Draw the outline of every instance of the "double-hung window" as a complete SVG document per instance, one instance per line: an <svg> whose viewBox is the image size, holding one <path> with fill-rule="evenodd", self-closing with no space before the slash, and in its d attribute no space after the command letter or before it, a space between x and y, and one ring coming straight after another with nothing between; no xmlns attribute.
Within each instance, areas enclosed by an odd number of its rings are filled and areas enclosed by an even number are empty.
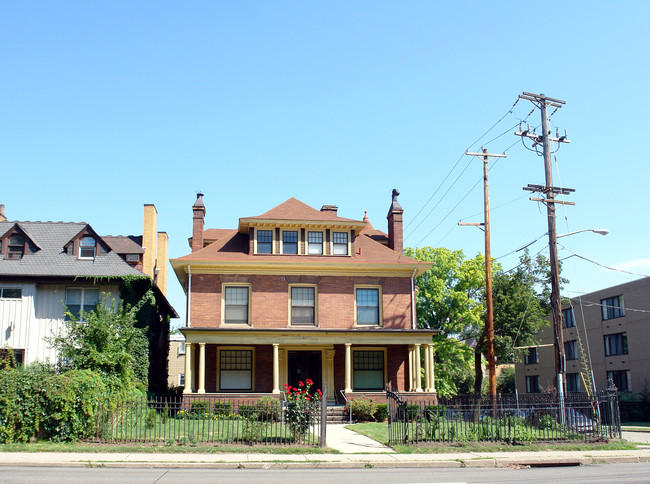
<svg viewBox="0 0 650 484"><path fill-rule="evenodd" d="M355 288L356 316L356 325L380 325L380 293L379 288Z"/></svg>
<svg viewBox="0 0 650 484"><path fill-rule="evenodd" d="M309 231L308 234L308 255L323 255L323 232L319 232Z"/></svg>
<svg viewBox="0 0 650 484"><path fill-rule="evenodd" d="M82 288L66 288L66 301L65 303L69 313L76 319L83 322L82 311L88 313L96 310L96 307L99 301L99 289ZM66 320L71 318L66 314Z"/></svg>
<svg viewBox="0 0 650 484"><path fill-rule="evenodd" d="M224 286L224 323L229 324L249 324L249 286Z"/></svg>
<svg viewBox="0 0 650 484"><path fill-rule="evenodd" d="M575 321L573 308L568 308L563 310L562 311L562 315L564 329L565 328L575 327Z"/></svg>
<svg viewBox="0 0 650 484"><path fill-rule="evenodd" d="M537 375L534 375L530 376L526 376L526 392L529 393L540 393L539 380L539 376Z"/></svg>
<svg viewBox="0 0 650 484"><path fill-rule="evenodd" d="M626 333L617 333L615 334L605 335L604 338L605 352L605 356L628 355L628 344L627 337Z"/></svg>
<svg viewBox="0 0 650 484"><path fill-rule="evenodd" d="M333 232L333 255L348 255L348 232Z"/></svg>
<svg viewBox="0 0 650 484"><path fill-rule="evenodd" d="M607 320L622 317L625 315L624 312L622 296L613 297L601 300L602 314L602 320Z"/></svg>
<svg viewBox="0 0 650 484"><path fill-rule="evenodd" d="M273 230L257 230L257 245L256 252L259 254L271 254L273 247Z"/></svg>
<svg viewBox="0 0 650 484"><path fill-rule="evenodd" d="M235 350L227 350L223 349L219 351L219 384L220 390L232 390L239 391L252 390L253 362L253 351L237 349Z"/></svg>
<svg viewBox="0 0 650 484"><path fill-rule="evenodd" d="M577 359L577 351L576 340L565 341L564 344L565 354L566 360L573 360Z"/></svg>
<svg viewBox="0 0 650 484"><path fill-rule="evenodd" d="M315 316L316 312L316 297L315 299L316 288L314 287L293 286L291 289L291 325L316 325L316 320Z"/></svg>
<svg viewBox="0 0 650 484"><path fill-rule="evenodd" d="M384 351L355 350L353 353L353 383L355 391L367 391L376 390L380 391L384 389L385 382L384 375Z"/></svg>
<svg viewBox="0 0 650 484"><path fill-rule="evenodd" d="M282 250L283 254L298 254L298 231L282 231L282 237L283 241Z"/></svg>
<svg viewBox="0 0 650 484"><path fill-rule="evenodd" d="M79 259L94 259L96 252L96 241L93 237L89 236L83 236L80 242L79 253Z"/></svg>
<svg viewBox="0 0 650 484"><path fill-rule="evenodd" d="M524 359L524 363L527 365L535 364L539 363L537 348L535 347L530 347L532 348L528 348L528 352L525 356Z"/></svg>

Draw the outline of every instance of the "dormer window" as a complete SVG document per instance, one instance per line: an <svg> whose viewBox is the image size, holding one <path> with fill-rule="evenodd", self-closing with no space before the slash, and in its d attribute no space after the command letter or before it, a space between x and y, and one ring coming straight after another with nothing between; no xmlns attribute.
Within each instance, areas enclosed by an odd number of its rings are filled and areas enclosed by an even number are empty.
<svg viewBox="0 0 650 484"><path fill-rule="evenodd" d="M323 232L316 232L308 231L308 254L313 255L323 255Z"/></svg>
<svg viewBox="0 0 650 484"><path fill-rule="evenodd" d="M126 254L126 261L129 263L138 263L140 260L140 255L138 254Z"/></svg>
<svg viewBox="0 0 650 484"><path fill-rule="evenodd" d="M22 259L24 253L25 239L20 235L16 234L10 236L9 241L7 252L7 259Z"/></svg>
<svg viewBox="0 0 650 484"><path fill-rule="evenodd" d="M284 254L298 254L298 231L283 231L282 234L283 241L282 252Z"/></svg>
<svg viewBox="0 0 650 484"><path fill-rule="evenodd" d="M271 254L273 246L273 230L257 230L257 248L256 253L261 254Z"/></svg>
<svg viewBox="0 0 650 484"><path fill-rule="evenodd" d="M333 232L333 255L348 255L348 232Z"/></svg>
<svg viewBox="0 0 650 484"><path fill-rule="evenodd" d="M94 259L96 252L96 242L94 238L89 236L83 236L80 242L79 251L79 259Z"/></svg>

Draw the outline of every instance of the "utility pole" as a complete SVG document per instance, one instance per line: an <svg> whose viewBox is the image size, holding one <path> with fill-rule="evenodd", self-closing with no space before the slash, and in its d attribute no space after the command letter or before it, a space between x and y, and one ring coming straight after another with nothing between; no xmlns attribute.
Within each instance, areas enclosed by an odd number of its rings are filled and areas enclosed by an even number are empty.
<svg viewBox="0 0 650 484"><path fill-rule="evenodd" d="M547 206L547 214L549 245L549 254L551 277L551 303L553 316L555 343L555 365L557 378L556 385L561 403L563 401L565 382L565 358L560 290L559 267L557 255L557 239L555 213L556 204L574 205L574 203L555 199L555 195L568 195L576 190L553 186L552 175L550 141L561 143L570 143L566 135L552 137L548 127L548 119L547 110L549 106L559 109L566 102L547 97L543 94L537 95L525 92L518 98L530 101L540 109L542 121L542 134L538 135L528 129L514 133L522 138L527 138L533 141L533 147L537 152L537 147L541 144L544 162L545 174L545 186L529 185L522 189L543 194L541 198L530 198L530 200L541 202Z"/></svg>
<svg viewBox="0 0 650 484"><path fill-rule="evenodd" d="M483 157L484 195L484 223L458 223L462 225L483 226L483 230L485 234L485 283L486 305L486 325L488 361L489 389L489 394L495 400L497 394L494 343L494 326L493 315L492 282L491 255L490 244L489 205L488 170L488 165L489 157L506 157L506 154L489 154L486 148L482 148L482 153L475 153L465 152L469 156Z"/></svg>

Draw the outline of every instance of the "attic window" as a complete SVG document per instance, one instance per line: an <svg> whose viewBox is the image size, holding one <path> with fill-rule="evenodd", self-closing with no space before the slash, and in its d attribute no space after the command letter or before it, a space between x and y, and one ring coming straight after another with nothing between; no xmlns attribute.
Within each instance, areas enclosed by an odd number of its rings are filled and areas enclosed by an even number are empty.
<svg viewBox="0 0 650 484"><path fill-rule="evenodd" d="M80 240L79 257L81 259L94 259L96 251L96 242L94 238L89 236L85 236Z"/></svg>
<svg viewBox="0 0 650 484"><path fill-rule="evenodd" d="M9 239L7 254L7 259L21 259L24 254L24 244L25 246L24 238L20 235L12 235Z"/></svg>
<svg viewBox="0 0 650 484"><path fill-rule="evenodd" d="M127 254L126 257L126 261L131 263L135 263L139 262L140 258L139 254Z"/></svg>

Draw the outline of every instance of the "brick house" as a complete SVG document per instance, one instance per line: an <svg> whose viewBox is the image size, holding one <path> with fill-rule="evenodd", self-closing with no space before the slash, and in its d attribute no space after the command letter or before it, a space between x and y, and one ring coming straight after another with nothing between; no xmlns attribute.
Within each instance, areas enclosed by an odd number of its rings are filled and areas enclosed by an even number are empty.
<svg viewBox="0 0 650 484"><path fill-rule="evenodd" d="M339 217L336 206L326 205L318 210L292 198L261 215L241 218L237 229L204 229L206 209L200 193L193 207L193 233L190 242L192 253L169 261L188 297L187 326L180 329L186 340L185 394L229 395L231 399L243 394L280 394L286 384L297 386L299 381L311 378L318 389L327 385L328 401L342 401L341 391L349 398L363 394L380 399L386 383L413 397L435 398L432 337L435 331L415 329L414 279L432 265L403 256L402 211L395 189L388 215L388 234L374 229L366 217L362 221ZM424 380L420 375L424 366Z"/></svg>

